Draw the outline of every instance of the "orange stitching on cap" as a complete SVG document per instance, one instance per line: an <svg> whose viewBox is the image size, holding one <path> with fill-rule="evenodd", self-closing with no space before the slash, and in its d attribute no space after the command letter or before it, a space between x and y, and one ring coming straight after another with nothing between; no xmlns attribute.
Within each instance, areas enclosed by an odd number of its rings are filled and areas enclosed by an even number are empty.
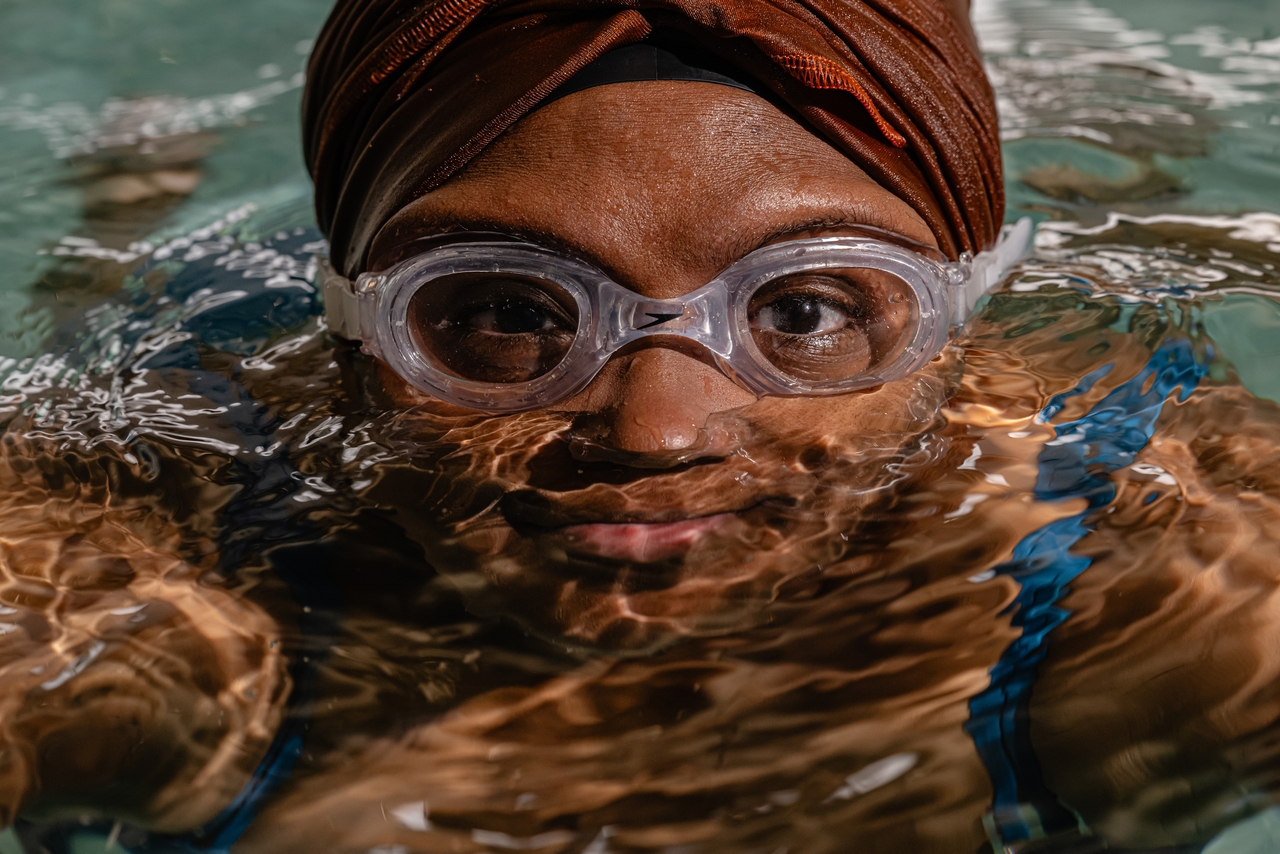
<svg viewBox="0 0 1280 854"><path fill-rule="evenodd" d="M792 54L775 57L775 61L808 87L816 89L834 89L850 93L866 108L876 125L891 144L898 148L906 148L907 140L890 125L877 109L864 89L847 70L831 60L821 56Z"/></svg>
<svg viewBox="0 0 1280 854"><path fill-rule="evenodd" d="M474 16L486 6L490 4L491 0L444 0L410 28L396 37L394 41L380 52L379 67L370 74L369 82L376 85L423 49L424 43L436 40L450 29Z"/></svg>
<svg viewBox="0 0 1280 854"><path fill-rule="evenodd" d="M321 111L323 117L313 160L315 164L320 164L326 157L332 135L337 125L348 120L355 104L391 75L401 70L404 64L438 41L454 27L466 25L495 0L444 0L424 14L423 18L396 35L393 39L359 64L349 79L362 82L348 89L344 82L334 87L331 93L334 102L325 104Z"/></svg>

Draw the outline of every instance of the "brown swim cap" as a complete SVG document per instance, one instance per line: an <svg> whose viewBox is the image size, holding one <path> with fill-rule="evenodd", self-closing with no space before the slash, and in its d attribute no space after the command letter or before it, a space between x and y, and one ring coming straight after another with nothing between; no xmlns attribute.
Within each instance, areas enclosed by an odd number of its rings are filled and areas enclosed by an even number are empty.
<svg viewBox="0 0 1280 854"><path fill-rule="evenodd" d="M1005 211L995 100L970 35L947 9L955 0L338 0L312 54L304 100L304 143L307 165L315 182L318 222L331 243L333 265L350 276L362 270L371 241L385 222L409 202L439 186L576 73L612 49L643 40L656 30L694 41L718 62L741 70L890 191L908 202L926 221L949 257L993 244Z"/></svg>

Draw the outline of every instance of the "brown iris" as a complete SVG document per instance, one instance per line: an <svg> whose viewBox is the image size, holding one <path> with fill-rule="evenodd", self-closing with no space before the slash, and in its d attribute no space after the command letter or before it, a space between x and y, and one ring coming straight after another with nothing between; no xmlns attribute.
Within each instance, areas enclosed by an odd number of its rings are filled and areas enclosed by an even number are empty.
<svg viewBox="0 0 1280 854"><path fill-rule="evenodd" d="M893 276L876 270L828 270L794 275L771 280L754 293L747 309L752 338L764 357L785 374L810 382L832 382L847 379L881 366L901 352L916 305L910 286Z"/></svg>
<svg viewBox="0 0 1280 854"><path fill-rule="evenodd" d="M575 337L578 321L577 306L571 296L553 283L539 278L485 273L469 273L443 277L421 288L412 298L408 312L410 325L419 346L447 371L462 379L493 383L527 383L547 373L564 359Z"/></svg>

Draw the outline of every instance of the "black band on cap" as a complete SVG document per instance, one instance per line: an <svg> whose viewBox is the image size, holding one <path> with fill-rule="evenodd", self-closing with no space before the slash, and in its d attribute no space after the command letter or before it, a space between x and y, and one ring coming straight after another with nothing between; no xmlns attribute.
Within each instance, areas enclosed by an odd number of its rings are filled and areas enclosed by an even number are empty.
<svg viewBox="0 0 1280 854"><path fill-rule="evenodd" d="M539 107L578 91L609 84L645 81L682 81L711 83L728 86L750 92L758 92L757 88L733 72L737 71L708 55L694 59L690 50L675 50L649 41L614 49L588 65L551 94Z"/></svg>

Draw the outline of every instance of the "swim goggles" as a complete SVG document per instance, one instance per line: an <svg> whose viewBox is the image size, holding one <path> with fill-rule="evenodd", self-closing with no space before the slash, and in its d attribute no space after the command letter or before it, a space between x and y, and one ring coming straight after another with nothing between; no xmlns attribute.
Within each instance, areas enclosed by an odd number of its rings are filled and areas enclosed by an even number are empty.
<svg viewBox="0 0 1280 854"><path fill-rule="evenodd" d="M935 358L975 304L1028 249L1033 229L1029 218L1006 228L995 248L953 263L877 236L840 236L784 241L751 252L699 289L677 299L651 299L619 285L593 266L559 251L494 235L455 236L380 273L363 273L354 282L336 273L321 259L322 288L329 328L337 336L362 342L364 351L387 362L405 381L440 400L478 410L504 413L531 410L566 400L585 388L614 354L638 341L661 336L691 341L708 351L721 372L756 395L832 395L867 388L905 377Z"/></svg>

